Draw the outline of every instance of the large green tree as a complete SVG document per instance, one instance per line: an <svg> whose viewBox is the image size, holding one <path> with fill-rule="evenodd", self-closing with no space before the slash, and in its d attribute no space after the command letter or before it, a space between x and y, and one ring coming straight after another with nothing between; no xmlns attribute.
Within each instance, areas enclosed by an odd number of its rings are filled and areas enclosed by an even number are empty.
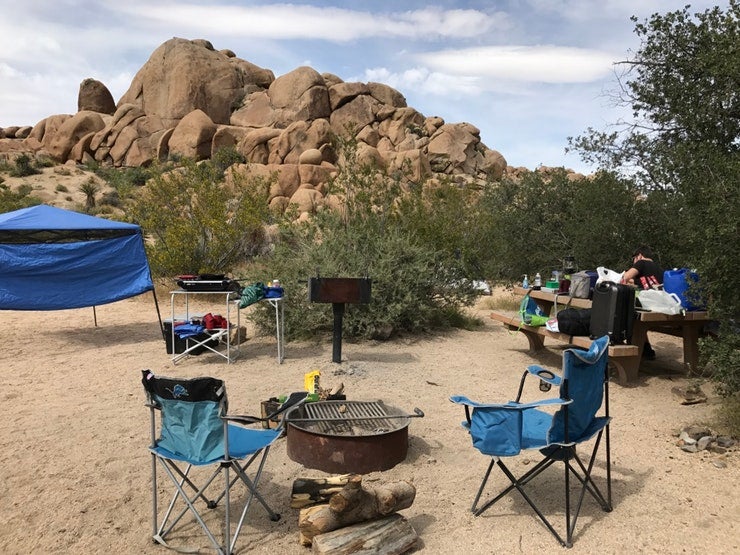
<svg viewBox="0 0 740 555"><path fill-rule="evenodd" d="M722 322L718 341L705 342L702 352L719 381L722 392L732 395L740 390L740 365L737 320L740 310L737 276L740 265L740 250L737 246L740 217L740 152L740 5L737 0L730 0L724 9L718 6L699 13L691 13L690 6L665 14L655 14L645 21L633 19L641 44L631 58L618 64L623 71L618 78L618 101L631 109L632 118L605 132L589 129L585 135L570 140L570 147L580 152L584 160L598 164L601 168L629 174L646 196L645 205L661 224L662 235L649 240L678 265L698 268L711 313Z"/></svg>

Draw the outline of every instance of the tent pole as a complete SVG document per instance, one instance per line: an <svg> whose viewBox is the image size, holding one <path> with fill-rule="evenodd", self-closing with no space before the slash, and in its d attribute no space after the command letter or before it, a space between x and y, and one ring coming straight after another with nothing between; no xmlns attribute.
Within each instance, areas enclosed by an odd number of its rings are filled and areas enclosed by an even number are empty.
<svg viewBox="0 0 740 555"><path fill-rule="evenodd" d="M92 308L93 310L94 322L94 326L97 327L98 327L97 320L96 312L96 308L93 304Z"/></svg>
<svg viewBox="0 0 740 555"><path fill-rule="evenodd" d="M164 330L164 328L157 297L156 292L156 290L153 286L152 291L152 292L158 317L160 328L162 335L166 342L165 328Z"/></svg>

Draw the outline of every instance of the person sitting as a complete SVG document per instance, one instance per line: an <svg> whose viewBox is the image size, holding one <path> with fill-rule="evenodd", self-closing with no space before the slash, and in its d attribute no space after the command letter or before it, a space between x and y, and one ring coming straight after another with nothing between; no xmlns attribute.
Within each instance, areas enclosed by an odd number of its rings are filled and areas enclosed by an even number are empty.
<svg viewBox="0 0 740 555"><path fill-rule="evenodd" d="M637 248L633 254L631 267L623 273L622 279L621 283L635 286L640 289L648 289L658 285L662 285L664 272L661 266L655 261L653 252L650 247L644 245ZM642 353L642 357L648 360L655 360L656 354L649 341L646 339Z"/></svg>

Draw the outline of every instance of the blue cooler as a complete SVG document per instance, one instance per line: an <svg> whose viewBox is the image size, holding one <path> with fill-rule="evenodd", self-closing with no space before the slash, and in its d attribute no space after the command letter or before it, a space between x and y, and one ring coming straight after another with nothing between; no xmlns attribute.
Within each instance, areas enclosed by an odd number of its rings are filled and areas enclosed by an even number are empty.
<svg viewBox="0 0 740 555"><path fill-rule="evenodd" d="M674 293L680 298L682 306L687 310L704 310L705 304L701 298L697 298L697 291L689 291L691 285L699 281L699 277L696 272L692 272L687 268L668 270L664 271L663 282L664 290L669 293Z"/></svg>

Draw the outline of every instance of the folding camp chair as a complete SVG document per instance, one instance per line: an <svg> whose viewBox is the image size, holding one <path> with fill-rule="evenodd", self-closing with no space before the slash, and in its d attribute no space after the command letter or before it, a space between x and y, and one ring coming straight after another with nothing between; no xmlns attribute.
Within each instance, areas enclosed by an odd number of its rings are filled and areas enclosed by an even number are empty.
<svg viewBox="0 0 740 555"><path fill-rule="evenodd" d="M188 512L197 521L218 553L227 555L232 553L253 499L259 502L273 521L280 520L280 515L273 511L258 491L258 486L270 447L283 431L281 425L274 429L252 429L242 426L267 419L253 417L227 415L227 399L224 381L209 377L179 379L156 376L149 370L143 370L143 380L151 416L152 489L153 515L153 541L166 546L169 535ZM157 472L158 462L175 487L171 502L159 520ZM231 517L230 490L239 480L247 487L248 495L233 535ZM219 542L206 523L207 517L199 512L197 504L213 510L223 498L223 541ZM250 479L246 470L255 462L256 469ZM284 403L279 412L286 411L290 403ZM194 467L212 467L207 471L194 469ZM204 480L196 486L196 474ZM223 473L223 482L215 479ZM291 403L301 402L293 396Z"/></svg>
<svg viewBox="0 0 740 555"><path fill-rule="evenodd" d="M474 447L483 454L492 458L473 503L471 510L477 517L514 489L520 493L547 528L564 547L572 547L574 529L587 491L607 513L611 511L611 467L609 433L608 376L607 366L609 338L605 336L593 341L589 350L571 349L564 351L562 378L536 365L528 367L522 376L516 400L501 404L476 403L463 396L451 396L451 401L465 406L466 419L462 425L470 431ZM564 463L565 511L565 540L556 530L525 489L532 490L530 482L553 464L560 462ZM503 462L503 457L513 457L528 449L538 449L544 458L518 479ZM526 379L530 374L540 379L540 390L548 391L552 385L559 386L559 396L539 401L523 403L521 398ZM494 465L498 466L511 483L502 491L479 507L478 504ZM605 440L606 497L594 482L592 474L603 435ZM588 462L584 464L576 451L576 446L595 438ZM571 506L571 476L578 481L573 483L580 486L575 507ZM556 408L553 414L540 409L546 407Z"/></svg>

